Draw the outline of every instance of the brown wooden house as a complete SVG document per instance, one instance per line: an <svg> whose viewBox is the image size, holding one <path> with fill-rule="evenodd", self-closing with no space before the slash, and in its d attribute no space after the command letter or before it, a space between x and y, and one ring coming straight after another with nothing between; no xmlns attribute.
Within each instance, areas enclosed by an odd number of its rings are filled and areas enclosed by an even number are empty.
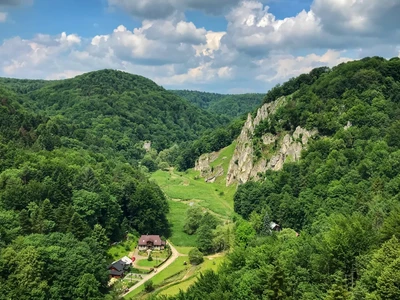
<svg viewBox="0 0 400 300"><path fill-rule="evenodd" d="M140 251L153 250L162 250L165 248L166 242L162 240L160 236L158 235L142 235L139 240L138 245Z"/></svg>

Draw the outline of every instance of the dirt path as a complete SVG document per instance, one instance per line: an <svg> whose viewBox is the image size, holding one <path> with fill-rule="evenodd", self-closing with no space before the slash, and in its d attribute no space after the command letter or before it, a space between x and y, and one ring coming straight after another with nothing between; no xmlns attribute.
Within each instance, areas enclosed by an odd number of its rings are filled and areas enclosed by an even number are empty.
<svg viewBox="0 0 400 300"><path fill-rule="evenodd" d="M149 274L143 276L143 279L130 288L127 292L122 295L121 297L125 297L126 296L133 291L146 282L165 269L171 264L181 255L175 248L172 244L168 242L169 245L172 252L172 254L170 257L161 267L157 268L157 273L153 272Z"/></svg>

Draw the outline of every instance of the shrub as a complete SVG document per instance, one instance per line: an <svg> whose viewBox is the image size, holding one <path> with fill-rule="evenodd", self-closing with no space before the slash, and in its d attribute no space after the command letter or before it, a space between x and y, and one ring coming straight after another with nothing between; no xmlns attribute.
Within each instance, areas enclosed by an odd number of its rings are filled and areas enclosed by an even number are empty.
<svg viewBox="0 0 400 300"><path fill-rule="evenodd" d="M192 265L196 265L200 264L204 261L203 254L204 253L200 252L198 248L193 248L189 253L189 260Z"/></svg>
<svg viewBox="0 0 400 300"><path fill-rule="evenodd" d="M154 286L152 280L149 280L144 283L145 291L149 293L150 292L154 291Z"/></svg>

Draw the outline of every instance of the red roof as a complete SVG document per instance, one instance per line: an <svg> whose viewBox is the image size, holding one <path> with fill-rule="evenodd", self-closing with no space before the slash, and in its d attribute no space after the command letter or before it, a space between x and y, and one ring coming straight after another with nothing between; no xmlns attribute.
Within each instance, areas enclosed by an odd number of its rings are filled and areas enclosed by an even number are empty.
<svg viewBox="0 0 400 300"><path fill-rule="evenodd" d="M158 246L165 245L165 242L160 239L162 238L158 235L142 235L139 240L139 246L147 246L148 242L151 242L154 246Z"/></svg>

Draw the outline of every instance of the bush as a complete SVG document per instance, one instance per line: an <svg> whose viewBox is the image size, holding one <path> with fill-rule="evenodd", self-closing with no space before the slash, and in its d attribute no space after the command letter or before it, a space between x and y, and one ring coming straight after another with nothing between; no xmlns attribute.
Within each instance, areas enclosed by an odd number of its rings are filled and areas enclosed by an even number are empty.
<svg viewBox="0 0 400 300"><path fill-rule="evenodd" d="M147 260L149 261L153 261L153 259L151 253L150 253Z"/></svg>
<svg viewBox="0 0 400 300"><path fill-rule="evenodd" d="M145 291L149 293L150 292L154 291L154 286L152 280L149 280L144 283Z"/></svg>
<svg viewBox="0 0 400 300"><path fill-rule="evenodd" d="M189 253L189 260L192 265L196 265L200 264L204 261L203 254L204 253L200 252L198 248L193 248Z"/></svg>

